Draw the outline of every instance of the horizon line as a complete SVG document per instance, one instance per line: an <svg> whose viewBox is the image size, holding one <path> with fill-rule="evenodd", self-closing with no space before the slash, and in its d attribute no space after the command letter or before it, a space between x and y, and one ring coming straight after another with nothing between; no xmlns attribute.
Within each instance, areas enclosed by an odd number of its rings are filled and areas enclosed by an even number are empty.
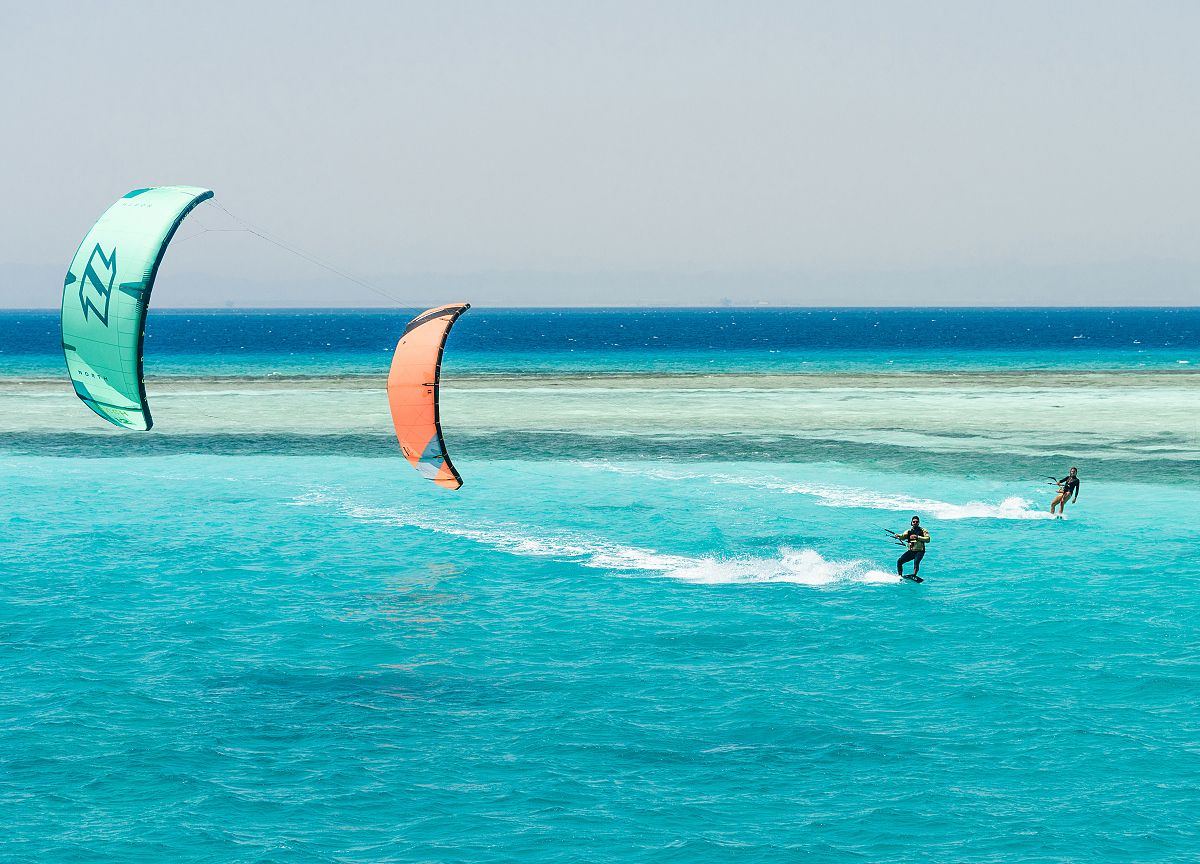
<svg viewBox="0 0 1200 864"><path fill-rule="evenodd" d="M472 303L472 308L505 311L528 310L553 310L558 311L581 310L642 311L665 310L824 310L837 311L872 310L886 311L905 310L975 310L979 311L1008 310L1200 310L1199 302L1192 304L1057 305L985 305L969 304L941 305L929 304L880 305L858 304L847 305L758 303L748 304L709 304L699 305L677 304L615 305L601 304L545 305L492 305ZM208 312L231 314L242 312L380 312L430 308L421 303L406 305L326 306L155 306L152 311L158 313L187 312L191 313ZM50 306L10 307L0 305L0 313L21 312L53 313L61 310L61 305Z"/></svg>

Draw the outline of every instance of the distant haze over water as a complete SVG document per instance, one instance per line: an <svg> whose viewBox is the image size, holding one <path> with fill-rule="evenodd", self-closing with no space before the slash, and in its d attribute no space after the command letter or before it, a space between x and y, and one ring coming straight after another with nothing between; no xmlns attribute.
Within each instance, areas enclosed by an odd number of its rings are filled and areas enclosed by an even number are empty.
<svg viewBox="0 0 1200 864"><path fill-rule="evenodd" d="M331 5L215 0L204 5L9 3L0 33L0 78L11 83L0 150L8 204L0 214L0 307L52 306L70 256L93 221L121 194L150 185L189 184L213 189L217 198L191 215L165 260L160 305L357 306L381 303L371 292L326 277L314 257L417 305L436 305L449 293L490 305L698 305L771 303L810 305L1038 305L1191 304L1200 302L1200 117L1190 109L1200 75L1197 4L1045 3L789 3L419 4L378 0ZM221 207L309 257L297 256L242 230Z"/></svg>

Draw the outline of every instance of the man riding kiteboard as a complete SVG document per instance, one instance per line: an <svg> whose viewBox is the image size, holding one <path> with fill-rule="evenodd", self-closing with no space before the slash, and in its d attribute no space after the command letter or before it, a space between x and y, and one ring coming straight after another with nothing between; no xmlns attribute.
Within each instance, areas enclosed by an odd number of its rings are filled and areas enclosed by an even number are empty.
<svg viewBox="0 0 1200 864"><path fill-rule="evenodd" d="M925 553L925 545L930 542L930 536L927 530L920 526L920 520L918 516L912 516L910 529L900 534L893 534L894 538L907 544L907 550L897 561L897 575L916 581L922 581L918 575L921 560ZM903 573L903 565L909 561L913 561L914 571L909 577Z"/></svg>

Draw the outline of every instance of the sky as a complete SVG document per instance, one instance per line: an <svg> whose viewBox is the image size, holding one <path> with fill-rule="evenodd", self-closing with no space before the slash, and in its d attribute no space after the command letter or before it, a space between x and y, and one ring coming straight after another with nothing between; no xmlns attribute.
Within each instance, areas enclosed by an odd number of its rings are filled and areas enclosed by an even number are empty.
<svg viewBox="0 0 1200 864"><path fill-rule="evenodd" d="M0 138L0 307L56 307L69 258L94 220L126 190L153 185L200 185L216 192L183 226L160 271L153 303L161 307L423 306L464 299L480 305L1195 305L1200 302L1200 5L1193 2L615 2L207 2L199 3L5 3L0 49L4 134ZM297 255L241 230L233 215L305 254Z"/></svg>

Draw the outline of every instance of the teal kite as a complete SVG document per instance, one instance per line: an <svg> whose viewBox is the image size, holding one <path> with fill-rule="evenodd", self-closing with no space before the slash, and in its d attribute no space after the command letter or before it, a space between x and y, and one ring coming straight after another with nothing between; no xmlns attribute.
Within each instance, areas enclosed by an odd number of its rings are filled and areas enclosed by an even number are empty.
<svg viewBox="0 0 1200 864"><path fill-rule="evenodd" d="M183 219L200 203L214 196L212 190L183 186L165 186L133 190L114 203L91 228L74 256L64 282L61 319L62 344L71 381L79 398L101 417L119 427L147 431L153 426L143 379L143 343L147 307L156 274L167 247Z"/></svg>

